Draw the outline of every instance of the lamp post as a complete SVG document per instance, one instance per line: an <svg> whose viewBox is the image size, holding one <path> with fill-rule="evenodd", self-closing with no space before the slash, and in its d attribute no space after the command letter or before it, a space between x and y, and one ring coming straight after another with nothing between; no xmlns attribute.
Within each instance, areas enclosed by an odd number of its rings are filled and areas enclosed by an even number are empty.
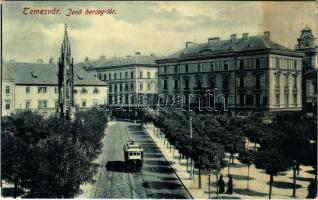
<svg viewBox="0 0 318 200"><path fill-rule="evenodd" d="M193 164L193 159L191 158L190 173L190 178L193 179L194 177L194 165L193 167L194 162ZM193 137L192 122L192 118L190 115L190 138L192 141Z"/></svg>

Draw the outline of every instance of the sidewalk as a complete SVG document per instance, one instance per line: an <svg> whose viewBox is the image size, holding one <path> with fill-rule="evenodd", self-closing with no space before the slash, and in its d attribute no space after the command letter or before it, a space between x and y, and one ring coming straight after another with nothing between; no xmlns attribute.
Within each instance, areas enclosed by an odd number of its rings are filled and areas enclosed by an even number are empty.
<svg viewBox="0 0 318 200"><path fill-rule="evenodd" d="M235 163L230 165L230 173L234 180L234 192L232 195L226 194L220 194L218 198L243 199L264 199L268 198L269 183L269 176L262 170L256 169L253 164L250 168L250 177L249 186L250 190L247 190L247 166L242 164L235 158ZM194 180L190 179L190 174L186 168L186 159L182 159L179 165L179 154L176 149L174 153L173 147L170 149L164 142L164 136L161 138L155 134L157 130L151 123L143 126L145 129L156 144L171 166L175 171L177 175L191 194L194 199L209 199L208 180L208 175L201 175L202 185L201 189L198 188L198 173L196 170ZM274 177L274 184L272 190L272 199L291 199L293 183L292 175L293 173L292 170L280 174L276 177ZM301 170L296 182L296 198L305 198L307 195L307 187L311 178L315 178L312 172L312 168L308 166L301 166ZM210 198L216 198L216 178L215 174L211 174ZM225 191L227 187L228 176L227 175L228 171L227 167L222 170L220 174L223 174L224 178L223 179L225 183Z"/></svg>

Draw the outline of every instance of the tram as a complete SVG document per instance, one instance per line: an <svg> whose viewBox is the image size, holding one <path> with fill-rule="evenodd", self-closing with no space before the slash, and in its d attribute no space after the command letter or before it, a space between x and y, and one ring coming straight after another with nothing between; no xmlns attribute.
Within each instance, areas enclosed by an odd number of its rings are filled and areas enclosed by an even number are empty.
<svg viewBox="0 0 318 200"><path fill-rule="evenodd" d="M139 171L142 169L143 161L143 150L142 146L137 144L133 141L129 141L125 143L123 147L124 153L124 158L128 168L129 169L133 171Z"/></svg>

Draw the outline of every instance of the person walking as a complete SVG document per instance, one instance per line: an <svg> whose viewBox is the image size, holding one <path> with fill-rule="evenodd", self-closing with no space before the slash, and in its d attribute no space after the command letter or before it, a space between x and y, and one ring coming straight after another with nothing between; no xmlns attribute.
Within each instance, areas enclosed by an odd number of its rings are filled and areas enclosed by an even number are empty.
<svg viewBox="0 0 318 200"><path fill-rule="evenodd" d="M229 194L233 194L233 180L231 175L229 175L228 185L227 192L225 193Z"/></svg>
<svg viewBox="0 0 318 200"><path fill-rule="evenodd" d="M224 187L225 184L223 179L223 175L220 175L218 182L218 187L219 191L218 189L219 194L225 193L224 192L225 188Z"/></svg>

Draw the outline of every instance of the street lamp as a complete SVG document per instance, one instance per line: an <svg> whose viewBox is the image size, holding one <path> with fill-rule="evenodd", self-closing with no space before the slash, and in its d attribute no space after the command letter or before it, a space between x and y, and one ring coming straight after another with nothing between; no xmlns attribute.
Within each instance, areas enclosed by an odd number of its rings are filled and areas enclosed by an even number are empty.
<svg viewBox="0 0 318 200"><path fill-rule="evenodd" d="M194 168L193 163L194 165L192 157L191 159L190 174L190 178L193 179L194 177ZM192 118L190 115L190 138L192 141L193 137L192 122Z"/></svg>

